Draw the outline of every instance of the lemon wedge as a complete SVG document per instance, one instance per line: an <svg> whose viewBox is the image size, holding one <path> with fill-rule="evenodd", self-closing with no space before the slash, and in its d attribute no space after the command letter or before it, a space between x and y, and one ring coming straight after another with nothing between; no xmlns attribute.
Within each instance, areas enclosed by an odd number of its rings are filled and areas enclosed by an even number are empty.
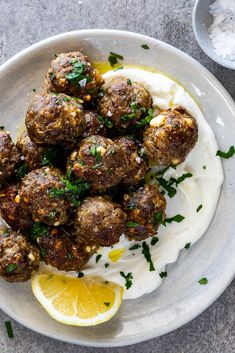
<svg viewBox="0 0 235 353"><path fill-rule="evenodd" d="M50 316L56 320L65 324L77 326L91 326L99 324L109 320L114 316L122 302L123 288L116 283L105 281L101 278L87 277L77 278L60 274L45 272L37 272L32 278L32 289L35 296Z"/></svg>

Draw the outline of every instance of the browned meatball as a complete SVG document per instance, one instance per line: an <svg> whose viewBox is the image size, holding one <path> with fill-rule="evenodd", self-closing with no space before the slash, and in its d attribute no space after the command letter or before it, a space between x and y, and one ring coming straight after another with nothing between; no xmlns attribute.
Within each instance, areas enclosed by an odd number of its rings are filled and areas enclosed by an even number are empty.
<svg viewBox="0 0 235 353"><path fill-rule="evenodd" d="M124 151L126 158L127 158L128 170L125 177L122 180L123 184L128 185L135 185L141 182L144 178L148 168L146 163L142 157L140 156L141 146L137 146L137 142L133 141L131 138L127 137L119 137L114 140Z"/></svg>
<svg viewBox="0 0 235 353"><path fill-rule="evenodd" d="M90 101L92 98L97 96L99 90L103 83L103 79L101 75L98 70L93 67L88 57L81 53L82 52L76 51L78 52L62 53L60 54L52 61L46 77L46 89L50 91L61 92L70 95L79 97L85 101Z"/></svg>
<svg viewBox="0 0 235 353"><path fill-rule="evenodd" d="M139 189L131 195L125 194L123 198L123 209L127 214L127 223L126 234L130 240L135 240L140 241L145 239L156 234L158 228L161 220L165 218L166 201L164 197L158 190L156 186L152 185L146 185Z"/></svg>
<svg viewBox="0 0 235 353"><path fill-rule="evenodd" d="M0 276L7 281L12 282L23 282L29 280L33 272L37 270L39 265L40 256L39 255L39 250L34 246L30 244L26 237L19 233L14 232L8 236L0 235Z"/></svg>
<svg viewBox="0 0 235 353"><path fill-rule="evenodd" d="M35 222L42 222L51 225L57 226L61 224L65 224L68 220L67 212L70 205L66 199L62 197L60 193L64 190L65 186L62 181L63 175L58 169L51 167L41 167L43 168L32 171L23 178L19 192L20 203L22 207L32 214L32 217Z"/></svg>
<svg viewBox="0 0 235 353"><path fill-rule="evenodd" d="M14 143L13 143L9 133L10 132L0 131L0 184L4 184L9 177L13 174L15 167L19 164L21 160L20 158L20 154L17 148Z"/></svg>
<svg viewBox="0 0 235 353"><path fill-rule="evenodd" d="M68 168L71 168L74 175L79 178L90 183L92 192L103 191L116 185L121 181L126 174L127 170L127 162L122 148L111 140L107 138L96 135L93 135L82 140L79 150L72 153L68 164Z"/></svg>
<svg viewBox="0 0 235 353"><path fill-rule="evenodd" d="M74 240L70 235L66 233L61 229L53 228L47 231L49 233L41 237L38 237L37 241L41 250L42 255L45 262L47 264L57 268L60 270L69 271L80 271L86 264L96 248L89 245L81 244Z"/></svg>
<svg viewBox="0 0 235 353"><path fill-rule="evenodd" d="M98 104L98 112L105 118L110 120L114 124L116 128L125 128L129 126L134 125L145 115L152 104L152 99L150 95L140 84L132 82L131 85L129 80L123 77L114 77L110 82L102 98L99 99Z"/></svg>
<svg viewBox="0 0 235 353"><path fill-rule="evenodd" d="M18 191L19 185L11 185L0 191L0 213L2 217L9 226L14 230L22 230L30 228L32 224L32 219L29 213L24 209L23 209L19 203Z"/></svg>
<svg viewBox="0 0 235 353"><path fill-rule="evenodd" d="M77 211L76 226L78 238L88 243L94 244L97 246L110 246L118 242L120 237L125 230L126 219L126 215L121 209L120 205L111 201L107 198L101 196L87 197Z"/></svg>
<svg viewBox="0 0 235 353"><path fill-rule="evenodd" d="M24 157L28 170L33 170L41 167L44 154L44 152L42 146L36 144L32 141L30 139L27 133L27 131L24 131L22 135L19 138L16 145L21 152Z"/></svg>
<svg viewBox="0 0 235 353"><path fill-rule="evenodd" d="M144 145L147 156L158 165L175 166L183 162L196 143L198 136L198 126L196 120L186 112L184 108L178 107L179 108L166 110L162 112L150 122L150 127L147 128L144 134Z"/></svg>
<svg viewBox="0 0 235 353"><path fill-rule="evenodd" d="M80 136L83 138L93 135L96 135L107 136L107 129L101 119L98 118L98 114L97 111L93 110L85 110L84 113L84 115L86 123L86 128L82 135Z"/></svg>
<svg viewBox="0 0 235 353"><path fill-rule="evenodd" d="M76 143L77 139L85 131L85 121L83 107L77 99L61 94L48 93L43 95L37 95L27 110L26 118L25 122L30 139L35 143L40 144L45 144L54 145L58 144L69 145Z"/></svg>

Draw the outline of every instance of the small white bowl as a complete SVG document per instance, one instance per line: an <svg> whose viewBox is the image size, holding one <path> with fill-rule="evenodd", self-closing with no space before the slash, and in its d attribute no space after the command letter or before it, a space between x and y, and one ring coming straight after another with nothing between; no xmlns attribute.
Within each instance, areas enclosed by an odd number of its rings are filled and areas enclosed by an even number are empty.
<svg viewBox="0 0 235 353"><path fill-rule="evenodd" d="M135 300L125 300L118 313L112 320L95 327L75 327L67 326L53 320L40 305L33 295L29 282L13 284L0 280L0 308L14 319L29 328L44 335L75 344L100 347L129 345L165 334L189 322L214 302L230 283L235 273L235 219L234 215L235 203L235 158L223 161L225 179L215 215L204 236L188 250L182 250L177 263L167 266L168 275L161 287L149 294ZM39 90L50 62L56 53L83 49L93 61L106 61L110 51L124 55L124 64L145 65L160 70L180 82L197 101L205 117L215 133L220 149L225 150L235 142L235 104L224 88L211 73L189 56L169 45L150 37L128 32L96 29L65 33L44 40L22 51L0 67L0 125L5 125L15 137L18 126L24 119L26 109L34 95L33 89ZM199 285L198 280L203 277L207 277L209 282L206 286ZM150 49L145 51L140 45L147 44Z"/></svg>
<svg viewBox="0 0 235 353"><path fill-rule="evenodd" d="M235 61L228 60L223 58L217 54L212 44L212 41L209 35L209 31L208 30L211 25L213 21L213 18L209 12L209 6L216 0L197 0L194 6L193 15L193 28L196 39L198 43L201 48L205 53L207 55L214 61L223 66L227 68L235 70Z"/></svg>

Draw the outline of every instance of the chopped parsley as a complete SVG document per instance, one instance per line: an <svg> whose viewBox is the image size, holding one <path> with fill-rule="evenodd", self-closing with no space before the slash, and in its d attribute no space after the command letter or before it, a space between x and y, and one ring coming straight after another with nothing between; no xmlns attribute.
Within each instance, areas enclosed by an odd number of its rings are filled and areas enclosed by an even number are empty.
<svg viewBox="0 0 235 353"><path fill-rule="evenodd" d="M216 156L219 156L223 158L227 159L231 157L235 154L235 148L232 144L232 146L230 146L229 150L226 152L219 150L217 151Z"/></svg>
<svg viewBox="0 0 235 353"><path fill-rule="evenodd" d="M104 302L104 305L108 307L110 306L110 302Z"/></svg>
<svg viewBox="0 0 235 353"><path fill-rule="evenodd" d="M91 146L90 148L90 152L93 157L95 157L96 162L100 162L102 158L101 153L101 152L97 150L98 146Z"/></svg>
<svg viewBox="0 0 235 353"><path fill-rule="evenodd" d="M41 246L40 247L40 254L42 259L45 259L48 254L48 250L45 248Z"/></svg>
<svg viewBox="0 0 235 353"><path fill-rule="evenodd" d="M113 123L109 120L105 118L100 115L98 115L98 120L108 128L109 128L109 129L113 127Z"/></svg>
<svg viewBox="0 0 235 353"><path fill-rule="evenodd" d="M155 271L155 268L152 261L150 252L149 247L145 241L142 244L142 253L144 256L146 260L149 264L149 271Z"/></svg>
<svg viewBox="0 0 235 353"><path fill-rule="evenodd" d="M132 85L132 81L128 78L127 80L127 84L130 85Z"/></svg>
<svg viewBox="0 0 235 353"><path fill-rule="evenodd" d="M120 274L124 279L125 277L126 283L125 281L125 286L127 290L132 286L133 282L132 283L133 277L133 276L131 272L130 272L126 274L122 271L121 270Z"/></svg>
<svg viewBox="0 0 235 353"><path fill-rule="evenodd" d="M121 55L113 52L110 52L109 55L108 60L110 64L110 66L114 67L114 65L118 63L118 60L122 60L125 58Z"/></svg>
<svg viewBox="0 0 235 353"><path fill-rule="evenodd" d="M9 264L6 268L6 272L9 273L13 272L17 267L17 265L13 263Z"/></svg>
<svg viewBox="0 0 235 353"><path fill-rule="evenodd" d="M153 109L151 108L149 108L147 114L147 116L143 118L139 121L136 124L137 127L141 127L149 124L150 122L153 118Z"/></svg>
<svg viewBox="0 0 235 353"><path fill-rule="evenodd" d="M190 243L187 243L184 248L187 249L189 249L191 245L191 241Z"/></svg>
<svg viewBox="0 0 235 353"><path fill-rule="evenodd" d="M123 122L127 122L136 118L137 107L137 103L136 102L132 102L130 103L131 113L126 115L125 115L121 117L121 121Z"/></svg>
<svg viewBox="0 0 235 353"><path fill-rule="evenodd" d="M117 68L113 71L117 71L123 69L123 66L121 66Z"/></svg>
<svg viewBox="0 0 235 353"><path fill-rule="evenodd" d="M87 83L92 81L91 77L86 75L85 74L86 69L86 65L78 60L76 59L74 60L72 60L71 63L73 67L72 71L66 75L67 80L72 84L75 85L82 87L85 87Z"/></svg>
<svg viewBox="0 0 235 353"><path fill-rule="evenodd" d="M52 147L49 147L44 149L42 160L42 166L50 165L54 164L56 159L58 156L58 150L56 148Z"/></svg>
<svg viewBox="0 0 235 353"><path fill-rule="evenodd" d="M102 166L102 163L98 163L93 166L92 167L93 170L97 169L98 167Z"/></svg>
<svg viewBox="0 0 235 353"><path fill-rule="evenodd" d="M191 177L194 176L190 173L186 173L182 175L177 179L176 179L175 183L177 184L175 185L178 185L186 179Z"/></svg>
<svg viewBox="0 0 235 353"><path fill-rule="evenodd" d="M126 223L126 227L138 227L139 225L139 223L133 221L129 221Z"/></svg>
<svg viewBox="0 0 235 353"><path fill-rule="evenodd" d="M204 285L208 284L208 279L206 277L204 277L202 278L197 282L201 285Z"/></svg>
<svg viewBox="0 0 235 353"><path fill-rule="evenodd" d="M108 268L110 266L109 263L105 263L104 267L105 265L105 268Z"/></svg>
<svg viewBox="0 0 235 353"><path fill-rule="evenodd" d="M10 321L5 321L5 325L7 332L8 336L10 339L14 338L14 336L12 326Z"/></svg>
<svg viewBox="0 0 235 353"><path fill-rule="evenodd" d="M158 274L160 275L159 276L162 278L167 277L168 273L166 272L162 272Z"/></svg>
<svg viewBox="0 0 235 353"><path fill-rule="evenodd" d="M53 72L49 72L49 77L52 82L56 77L56 76Z"/></svg>
<svg viewBox="0 0 235 353"><path fill-rule="evenodd" d="M102 255L100 254L99 253L96 257L96 261L95 259L96 263L99 263L97 262L101 259Z"/></svg>
<svg viewBox="0 0 235 353"><path fill-rule="evenodd" d="M82 272L78 272L78 273L77 277L80 278L84 277L84 273Z"/></svg>
<svg viewBox="0 0 235 353"><path fill-rule="evenodd" d="M202 209L203 205L201 204L197 207L196 212L198 212Z"/></svg>
<svg viewBox="0 0 235 353"><path fill-rule="evenodd" d="M129 248L130 251L135 250L136 250L142 246L139 244L135 244Z"/></svg>
<svg viewBox="0 0 235 353"><path fill-rule="evenodd" d="M5 126L0 126L0 129L1 131L5 129Z"/></svg>
<svg viewBox="0 0 235 353"><path fill-rule="evenodd" d="M169 218L167 218L163 221L166 223L176 222L179 223L185 219L185 217L179 214L178 214L174 216Z"/></svg>
<svg viewBox="0 0 235 353"><path fill-rule="evenodd" d="M32 89L35 94L36 90L36 89L34 88Z"/></svg>
<svg viewBox="0 0 235 353"><path fill-rule="evenodd" d="M161 211L157 212L156 211L153 215L153 223L157 225L157 227L159 223L163 225L165 225L164 218L163 220L163 215Z"/></svg>
<svg viewBox="0 0 235 353"><path fill-rule="evenodd" d="M17 180L21 180L27 173L28 169L27 171L27 165L24 163L16 169L15 172Z"/></svg>
<svg viewBox="0 0 235 353"><path fill-rule="evenodd" d="M206 168L205 164L203 167L204 171Z"/></svg>
<svg viewBox="0 0 235 353"><path fill-rule="evenodd" d="M129 210L131 210L135 209L136 205L132 203L129 203L127 206L128 211Z"/></svg>
<svg viewBox="0 0 235 353"><path fill-rule="evenodd" d="M160 186L162 186L162 187L167 193L170 198L174 197L177 191L175 187L172 186L173 183L171 179L168 181L162 177L158 177L160 178L157 178L157 180Z"/></svg>
<svg viewBox="0 0 235 353"><path fill-rule="evenodd" d="M29 231L29 236L31 240L35 241L39 237L45 236L49 234L49 231L48 226L45 225L39 222L35 222Z"/></svg>
<svg viewBox="0 0 235 353"><path fill-rule="evenodd" d="M151 241L151 245L154 246L159 240L159 238L157 237L152 237Z"/></svg>
<svg viewBox="0 0 235 353"><path fill-rule="evenodd" d="M146 44L142 44L141 47L146 50L150 49L150 47Z"/></svg>

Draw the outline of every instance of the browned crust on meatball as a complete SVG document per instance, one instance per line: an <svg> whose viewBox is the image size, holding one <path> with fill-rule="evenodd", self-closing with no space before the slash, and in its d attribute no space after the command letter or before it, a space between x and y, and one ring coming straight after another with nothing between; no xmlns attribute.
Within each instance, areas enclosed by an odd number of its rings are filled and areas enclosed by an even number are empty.
<svg viewBox="0 0 235 353"><path fill-rule="evenodd" d="M32 217L35 222L42 222L51 225L57 226L61 224L65 224L68 220L67 212L70 205L69 202L59 195L57 196L52 192L55 190L61 190L65 187L62 181L64 175L57 169L53 167L42 167L42 168L32 171L23 178L19 191L20 205L25 209L32 214Z"/></svg>
<svg viewBox="0 0 235 353"><path fill-rule="evenodd" d="M38 238L37 241L41 250L43 257L44 262L48 265L55 267L60 270L69 271L78 271L82 270L89 260L89 259L95 251L97 247L79 243L61 229L55 228L50 229L48 234Z"/></svg>
<svg viewBox="0 0 235 353"><path fill-rule="evenodd" d="M141 119L142 116L146 115L147 111L152 105L152 99L149 93L140 84L132 82L130 85L128 79L120 76L121 77L116 77L111 80L102 98L99 98L97 108L99 113L105 118L110 120L114 124L116 128L125 128L129 126L135 125L137 121Z"/></svg>
<svg viewBox="0 0 235 353"><path fill-rule="evenodd" d="M166 201L164 197L158 190L156 186L152 185L146 185L142 187L136 192L131 195L127 194L124 195L122 204L123 208L127 215L127 228L125 233L130 240L135 240L140 241L145 239L156 234L159 226L159 222L156 222L154 215L155 214L161 211L162 219L166 218L165 217ZM134 222L136 226L131 226L132 223L128 223L129 222Z"/></svg>
<svg viewBox="0 0 235 353"><path fill-rule="evenodd" d="M32 141L31 140L27 133L27 131L24 131L20 137L19 137L17 142L16 145L21 152L24 157L25 162L27 166L28 170L33 170L41 167L42 165L42 161L44 154L44 152L42 146L36 144Z"/></svg>
<svg viewBox="0 0 235 353"><path fill-rule="evenodd" d="M69 145L74 144L85 129L85 121L83 108L78 99L67 96L64 94L57 94L49 93L42 95L37 95L29 107L27 111L25 122L30 139L36 144L40 144L57 145L55 144Z"/></svg>
<svg viewBox="0 0 235 353"><path fill-rule="evenodd" d="M147 156L158 165L175 166L183 162L186 158L188 154L196 144L198 136L198 126L196 120L181 107L178 108L165 110L159 114L157 124L156 126L151 126L147 128L144 134L144 145Z"/></svg>
<svg viewBox="0 0 235 353"><path fill-rule="evenodd" d="M29 213L20 206L19 201L17 196L18 194L19 185L18 184L16 185L10 185L8 186L4 189L0 191L0 213L2 217L9 226L15 231L27 229L31 227L32 223L32 219Z"/></svg>
<svg viewBox="0 0 235 353"><path fill-rule="evenodd" d="M126 156L128 169L126 175L122 180L122 183L129 186L130 185L136 185L140 183L144 178L148 168L146 162L140 156L138 152L141 148L140 143L138 147L137 145L138 144L129 137L125 136L114 139L116 140L113 141L118 144L123 150Z"/></svg>
<svg viewBox="0 0 235 353"><path fill-rule="evenodd" d="M86 124L86 128L84 132L82 133L81 137L84 138L93 135L107 136L108 132L107 133L107 129L102 121L98 119L98 115L97 111L93 110L85 110L84 112L84 116Z"/></svg>
<svg viewBox="0 0 235 353"><path fill-rule="evenodd" d="M29 280L33 272L37 270L39 265L40 256L39 251L36 247L30 244L26 237L19 233L13 232L11 235L6 237L0 236L0 276L4 279L9 282L23 282Z"/></svg>
<svg viewBox="0 0 235 353"><path fill-rule="evenodd" d="M74 175L79 178L90 183L92 192L103 191L116 185L121 181L126 174L127 168L127 162L122 148L111 140L107 138L96 135L93 135L82 140L79 150L72 153L69 160L68 168L71 168Z"/></svg>
<svg viewBox="0 0 235 353"><path fill-rule="evenodd" d="M85 101L89 101L93 98L96 97L104 81L101 75L98 70L94 68L89 60L89 58L77 50L76 52L62 53L57 56L52 62L45 79L45 86L46 90L50 91L66 93L66 94L79 97ZM82 76L78 76L80 72Z"/></svg>
<svg viewBox="0 0 235 353"><path fill-rule="evenodd" d="M76 219L76 227L78 239L80 239L88 243L94 244L97 246L111 246L119 241L120 236L124 233L125 229L126 219L126 215L121 209L120 205L109 200L108 198L100 196L95 196L86 198L78 209Z"/></svg>
<svg viewBox="0 0 235 353"><path fill-rule="evenodd" d="M20 154L17 148L14 143L13 143L9 132L1 131L0 132L0 184L4 184L9 177L11 177L17 164L19 164L21 160L20 158Z"/></svg>

